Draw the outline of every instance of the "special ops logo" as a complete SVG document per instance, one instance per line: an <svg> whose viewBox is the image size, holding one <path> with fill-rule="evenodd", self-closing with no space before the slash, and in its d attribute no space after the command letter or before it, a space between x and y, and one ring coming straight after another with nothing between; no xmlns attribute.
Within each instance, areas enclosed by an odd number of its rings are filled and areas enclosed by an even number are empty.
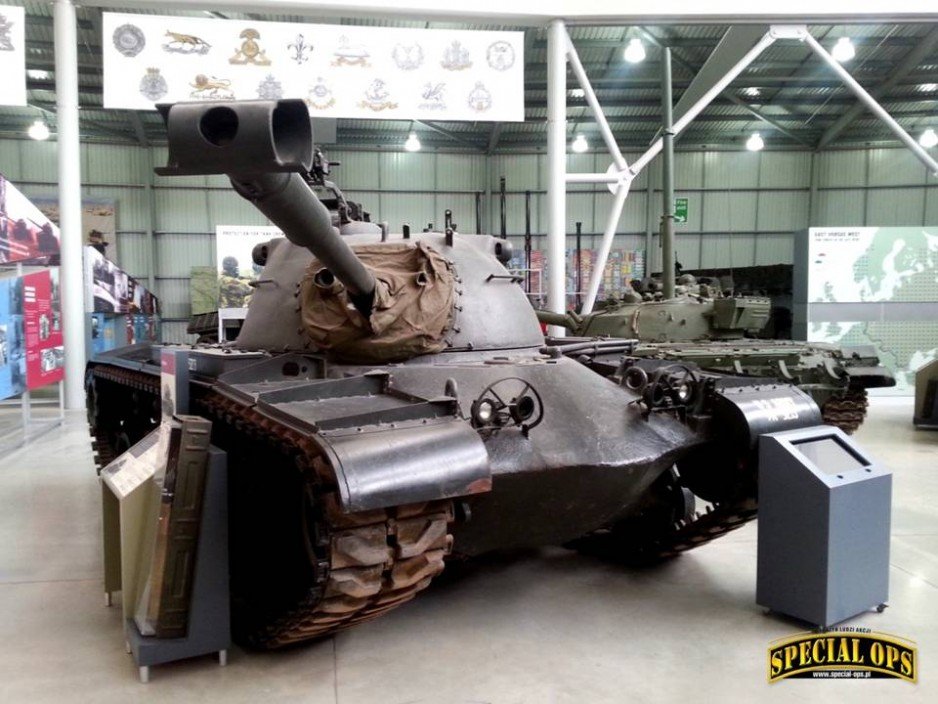
<svg viewBox="0 0 938 704"><path fill-rule="evenodd" d="M772 683L787 678L844 679L895 678L915 683L917 679L917 650L913 642L896 636L871 632L855 632L849 629L823 633L804 633L772 642L768 650L768 682Z"/></svg>

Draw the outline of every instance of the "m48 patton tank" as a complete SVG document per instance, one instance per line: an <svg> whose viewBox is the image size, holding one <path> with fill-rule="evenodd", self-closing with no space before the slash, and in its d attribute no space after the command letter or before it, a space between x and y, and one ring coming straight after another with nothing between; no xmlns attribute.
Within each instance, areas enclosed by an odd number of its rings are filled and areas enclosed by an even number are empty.
<svg viewBox="0 0 938 704"><path fill-rule="evenodd" d="M663 299L660 281L649 279L638 282L619 299L606 302L599 310L584 316L570 311L564 315L538 310L538 318L543 323L562 326L581 337L622 337L638 340L631 353L637 357L693 364L712 372L772 379L794 384L811 395L822 411L824 421L852 434L862 423L868 407L867 389L894 386L895 380L890 370L882 366L873 346L839 347L831 344L755 339L766 327L772 303L768 297L724 295L715 279L699 280L687 273L679 277L674 299Z"/></svg>
<svg viewBox="0 0 938 704"><path fill-rule="evenodd" d="M316 196L308 112L300 100L161 105L168 129L169 161L161 175L228 174L235 188L286 234L255 249L255 260L263 265L241 333L234 344L175 347L187 353L189 412L213 420L212 441L229 455L231 585L234 628L240 642L269 649L325 635L369 619L409 600L442 571L449 555L470 556L505 547L569 544L620 559L658 559L704 543L756 516L756 439L760 433L818 424L821 416L812 399L793 386L711 374L693 365L634 358L627 339L546 348L536 315L504 264L511 255L506 242L487 236L440 232L392 235L361 221L341 224ZM106 459L147 433L159 419L159 346L140 345L107 353L88 364L89 412L98 450ZM614 364L615 370L601 375L579 361L586 354L590 365ZM712 510L697 514L697 496Z"/></svg>

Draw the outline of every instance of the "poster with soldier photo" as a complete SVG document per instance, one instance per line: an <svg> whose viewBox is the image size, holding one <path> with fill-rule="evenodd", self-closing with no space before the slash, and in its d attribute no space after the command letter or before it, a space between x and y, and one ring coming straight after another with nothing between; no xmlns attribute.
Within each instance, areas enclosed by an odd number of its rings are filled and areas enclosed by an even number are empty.
<svg viewBox="0 0 938 704"><path fill-rule="evenodd" d="M7 276L0 279L0 400L21 394L26 388L26 352L23 311L23 277Z"/></svg>
<svg viewBox="0 0 938 704"><path fill-rule="evenodd" d="M0 173L0 263L18 263L44 265L58 265L60 254L60 236L57 226L32 202Z"/></svg>
<svg viewBox="0 0 938 704"><path fill-rule="evenodd" d="M262 267L254 263L252 253L254 247L282 235L278 228L271 226L238 226L218 225L216 229L216 257L219 297L219 308L242 308L248 306L253 290L251 283L257 279Z"/></svg>
<svg viewBox="0 0 938 704"><path fill-rule="evenodd" d="M116 229L116 205L114 199L91 197L83 197L81 218L83 238L83 243L94 248L112 262L119 263ZM34 203L45 216L55 224L59 223L59 204L57 199L40 197L34 199Z"/></svg>

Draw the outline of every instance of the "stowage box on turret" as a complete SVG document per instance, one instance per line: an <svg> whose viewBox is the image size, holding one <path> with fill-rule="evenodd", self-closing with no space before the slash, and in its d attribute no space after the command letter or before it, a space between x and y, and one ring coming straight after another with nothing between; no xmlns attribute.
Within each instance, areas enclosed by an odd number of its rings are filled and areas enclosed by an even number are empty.
<svg viewBox="0 0 938 704"><path fill-rule="evenodd" d="M469 556L502 547L568 544L621 559L655 559L677 553L730 531L756 515L756 441L760 433L818 424L821 415L811 398L793 386L708 374L694 365L636 359L629 339L545 347L536 315L504 264L511 254L506 241L446 231L392 235L316 195L337 192L312 149L307 108L298 100L162 105L168 129L169 161L161 175L227 174L238 191L285 233L254 252L262 268L240 336L232 345L193 345L189 352L189 411L213 420L213 443L229 453L231 583L234 625L240 641L267 649L318 637L385 613L427 587L452 554ZM102 463L143 436L160 418L158 347L142 345L115 351L94 359L88 366L89 416ZM598 374L579 360L594 353L618 365L609 375ZM697 514L698 496L712 511Z"/></svg>

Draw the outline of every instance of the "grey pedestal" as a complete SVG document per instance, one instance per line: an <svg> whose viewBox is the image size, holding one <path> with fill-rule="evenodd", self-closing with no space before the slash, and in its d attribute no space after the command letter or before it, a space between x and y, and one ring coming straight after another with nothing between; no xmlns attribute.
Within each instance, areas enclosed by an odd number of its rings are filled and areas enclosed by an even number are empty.
<svg viewBox="0 0 938 704"><path fill-rule="evenodd" d="M759 442L759 513L757 603L770 609L822 627L834 625L871 608L883 606L888 597L891 473L866 455L856 443L837 428L825 426L761 435Z"/></svg>

